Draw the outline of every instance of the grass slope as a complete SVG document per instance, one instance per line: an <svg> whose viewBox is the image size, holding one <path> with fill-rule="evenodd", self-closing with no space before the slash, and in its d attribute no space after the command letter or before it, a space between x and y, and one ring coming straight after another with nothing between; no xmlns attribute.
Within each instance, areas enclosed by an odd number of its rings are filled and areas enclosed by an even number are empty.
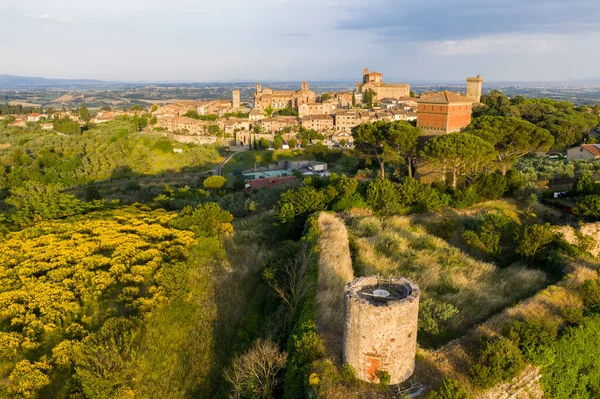
<svg viewBox="0 0 600 399"><path fill-rule="evenodd" d="M349 220L349 227L352 233L356 273L362 275L379 275L384 278L393 277L406 277L414 281L421 289L422 299L431 298L438 302L450 304L457 308L459 313L450 319L442 328L438 336L419 335L419 342L423 345L438 345L460 336L470 329L506 307L530 296L545 286L549 281L542 271L528 269L518 264L503 269L489 263L479 261L441 239L426 233L423 227L412 223L408 217L381 218L375 217L357 217Z"/></svg>

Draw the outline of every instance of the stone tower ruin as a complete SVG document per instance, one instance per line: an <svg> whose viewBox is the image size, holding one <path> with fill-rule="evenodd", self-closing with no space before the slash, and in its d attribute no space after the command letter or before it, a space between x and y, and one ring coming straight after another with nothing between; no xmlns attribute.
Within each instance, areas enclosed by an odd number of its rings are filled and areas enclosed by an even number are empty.
<svg viewBox="0 0 600 399"><path fill-rule="evenodd" d="M467 84L466 97L467 97L474 102L480 102L482 91L483 78L479 75L476 77L467 78Z"/></svg>
<svg viewBox="0 0 600 399"><path fill-rule="evenodd" d="M417 337L418 312L420 293L419 288L413 283L405 278L384 280L374 277L360 277L347 284L345 288L345 312L343 354L344 362L353 367L359 379L375 383L379 382L377 371L384 371L390 374L390 384L398 384L408 379L414 371Z"/></svg>
<svg viewBox="0 0 600 399"><path fill-rule="evenodd" d="M234 89L232 92L232 105L235 110L238 110L240 107L240 97L241 99L240 90L238 89Z"/></svg>

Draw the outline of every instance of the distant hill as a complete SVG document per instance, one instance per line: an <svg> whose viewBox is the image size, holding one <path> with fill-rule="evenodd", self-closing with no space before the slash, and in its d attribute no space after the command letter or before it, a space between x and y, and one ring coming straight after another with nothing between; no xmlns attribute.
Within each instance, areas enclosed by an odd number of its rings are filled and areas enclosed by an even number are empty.
<svg viewBox="0 0 600 399"><path fill-rule="evenodd" d="M50 79L39 77L28 77L2 74L0 77L0 88L38 87L48 87L71 86L79 86L100 85L114 83L100 80L84 79Z"/></svg>

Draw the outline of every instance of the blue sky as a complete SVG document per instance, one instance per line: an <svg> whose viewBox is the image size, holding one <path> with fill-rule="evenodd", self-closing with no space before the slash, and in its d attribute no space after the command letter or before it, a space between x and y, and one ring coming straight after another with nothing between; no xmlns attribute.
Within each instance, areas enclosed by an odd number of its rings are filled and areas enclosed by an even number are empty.
<svg viewBox="0 0 600 399"><path fill-rule="evenodd" d="M1 1L0 16L0 73L59 78L89 78L130 81L314 80L359 78L365 66L383 73L386 81L428 82L461 81L468 75L481 74L487 81L523 81L580 79L600 76L600 0L362 0L212 0L104 0L100 2L81 0L30 0L19 2Z"/></svg>

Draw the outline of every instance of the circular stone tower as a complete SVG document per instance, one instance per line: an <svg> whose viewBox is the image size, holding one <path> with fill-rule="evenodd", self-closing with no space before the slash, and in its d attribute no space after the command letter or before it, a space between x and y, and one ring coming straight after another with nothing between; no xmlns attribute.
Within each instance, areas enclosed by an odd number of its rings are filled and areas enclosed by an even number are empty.
<svg viewBox="0 0 600 399"><path fill-rule="evenodd" d="M420 293L418 286L405 278L384 280L373 277L360 277L347 284L345 288L345 314L343 360L355 369L358 379L370 382L379 383L377 371L384 371L390 374L390 384L398 384L408 379L413 373L415 362L419 301Z"/></svg>

